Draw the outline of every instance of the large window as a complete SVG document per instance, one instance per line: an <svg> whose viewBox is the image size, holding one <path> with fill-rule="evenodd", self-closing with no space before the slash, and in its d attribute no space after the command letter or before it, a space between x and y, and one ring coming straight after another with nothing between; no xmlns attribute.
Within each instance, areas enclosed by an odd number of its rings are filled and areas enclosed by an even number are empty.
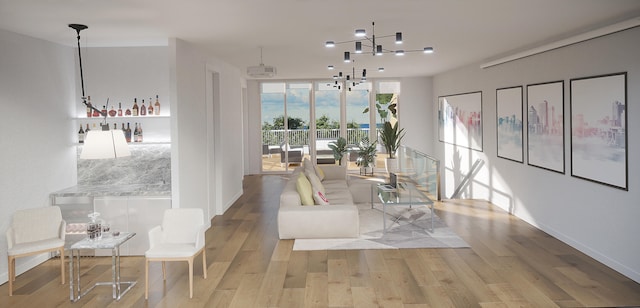
<svg viewBox="0 0 640 308"><path fill-rule="evenodd" d="M322 82L269 82L261 83L262 168L263 172L285 172L300 164L303 158L308 157L320 164L336 164L328 144L343 136L346 140L349 151L344 159L350 170L359 170L355 163L357 156L357 147L365 137L373 141L378 139L377 128L381 127L384 121L396 121L398 98L400 83L393 81L379 81L375 83L362 83L347 90L334 88L332 83ZM378 155L378 160L382 159L384 155ZM379 167L385 164L374 164ZM380 152L383 147L378 147Z"/></svg>
<svg viewBox="0 0 640 308"><path fill-rule="evenodd" d="M298 165L309 152L309 126L310 94L310 83L263 83L261 88L262 124L262 171L287 171L291 165Z"/></svg>

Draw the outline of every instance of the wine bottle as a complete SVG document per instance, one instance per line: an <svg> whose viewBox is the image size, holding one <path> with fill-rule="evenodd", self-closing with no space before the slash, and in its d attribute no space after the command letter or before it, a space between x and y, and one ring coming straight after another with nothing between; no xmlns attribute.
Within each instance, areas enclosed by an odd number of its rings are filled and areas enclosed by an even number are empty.
<svg viewBox="0 0 640 308"><path fill-rule="evenodd" d="M144 103L144 99L142 99L142 103L140 109L140 114L141 116L145 116L147 114L147 110Z"/></svg>
<svg viewBox="0 0 640 308"><path fill-rule="evenodd" d="M87 102L86 113L88 118L92 117L93 110L92 109L92 105L90 101L90 96L87 97Z"/></svg>
<svg viewBox="0 0 640 308"><path fill-rule="evenodd" d="M115 117L117 115L117 111L114 108L114 106L111 106L111 110L109 112L109 116L111 117Z"/></svg>
<svg viewBox="0 0 640 308"><path fill-rule="evenodd" d="M113 130L117 130L117 124L115 123L113 123Z"/></svg>
<svg viewBox="0 0 640 308"><path fill-rule="evenodd" d="M126 129L124 123L122 123L122 128L121 129L123 132L124 134L126 131Z"/></svg>
<svg viewBox="0 0 640 308"><path fill-rule="evenodd" d="M138 139L138 123L135 123L135 125L133 133L133 138L134 142L139 142Z"/></svg>
<svg viewBox="0 0 640 308"><path fill-rule="evenodd" d="M78 133L78 139L79 143L84 143L85 133L85 132L82 125L80 123L80 129Z"/></svg>
<svg viewBox="0 0 640 308"><path fill-rule="evenodd" d="M138 126L138 142L143 142L143 131L141 123L139 123Z"/></svg>
<svg viewBox="0 0 640 308"><path fill-rule="evenodd" d="M134 103L132 109L132 116L138 116L139 108L137 104L137 98L134 98Z"/></svg>
<svg viewBox="0 0 640 308"><path fill-rule="evenodd" d="M131 123L127 122L127 127L125 133L125 138L127 142L131 142L131 138L132 132L130 128L130 124Z"/></svg>
<svg viewBox="0 0 640 308"><path fill-rule="evenodd" d="M117 112L117 116L123 116L123 111L121 107L121 102L119 102L119 107ZM123 124L124 126L124 123Z"/></svg>
<svg viewBox="0 0 640 308"><path fill-rule="evenodd" d="M89 134L88 133L90 130L88 122L86 125L85 134Z"/></svg>
<svg viewBox="0 0 640 308"><path fill-rule="evenodd" d="M148 116L149 115L154 115L154 108L152 102L152 98L150 98L149 101L149 105L147 109Z"/></svg>
<svg viewBox="0 0 640 308"><path fill-rule="evenodd" d="M156 99L154 111L155 113L155 115L160 115L160 105L158 97L158 95L156 95Z"/></svg>

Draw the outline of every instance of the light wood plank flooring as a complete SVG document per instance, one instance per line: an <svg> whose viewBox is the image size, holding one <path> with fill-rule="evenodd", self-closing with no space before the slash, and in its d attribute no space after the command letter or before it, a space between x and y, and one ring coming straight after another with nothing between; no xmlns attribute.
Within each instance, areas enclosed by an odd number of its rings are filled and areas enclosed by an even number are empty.
<svg viewBox="0 0 640 308"><path fill-rule="evenodd" d="M352 250L342 251L292 251L293 240L278 240L276 214L281 190L286 180L286 176L270 175L253 175L245 177L244 188L245 194L222 216L215 217L206 235L207 247L208 279L203 279L200 258L194 263L194 298L189 300L187 265L175 262L167 263L167 280L163 283L160 264L152 264L150 268L150 292L148 302L144 298L144 262L142 257L123 257L122 274L124 280L137 280L138 284L118 302L111 300L111 287L99 287L76 303L69 303L69 284L60 285L58 259L52 259L19 276L15 282L14 297L8 297L7 283L0 286L0 307L583 307L640 306L640 285L487 202L470 200L448 200L437 204L437 214L470 244L472 248L456 249ZM111 279L110 258L105 257L83 258L82 268L84 284Z"/></svg>

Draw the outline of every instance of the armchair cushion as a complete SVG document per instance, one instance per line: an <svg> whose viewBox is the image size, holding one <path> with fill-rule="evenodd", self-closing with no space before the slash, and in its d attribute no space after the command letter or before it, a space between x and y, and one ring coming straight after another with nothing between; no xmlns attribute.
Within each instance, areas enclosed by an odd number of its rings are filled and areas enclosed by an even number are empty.
<svg viewBox="0 0 640 308"><path fill-rule="evenodd" d="M60 239L64 242L65 234L65 228L66 224L62 218L60 208L53 205L49 207L28 209L15 212L13 218L11 226L12 234L9 244L9 249L13 245L24 243L34 242L49 239Z"/></svg>

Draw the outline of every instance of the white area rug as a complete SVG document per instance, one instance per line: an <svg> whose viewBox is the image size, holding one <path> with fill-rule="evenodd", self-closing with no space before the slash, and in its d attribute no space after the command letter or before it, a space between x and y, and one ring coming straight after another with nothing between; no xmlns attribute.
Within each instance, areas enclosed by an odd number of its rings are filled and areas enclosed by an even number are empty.
<svg viewBox="0 0 640 308"><path fill-rule="evenodd" d="M387 218L387 232L383 233L383 226L381 205L377 204L375 209L371 209L369 205L359 205L360 227L360 237L349 239L295 239L293 250L340 250L363 249L388 249L411 248L461 248L470 246L452 230L435 214L434 219L434 231L429 230L431 214L428 208L421 206L410 209L406 207L388 207ZM395 217L399 217L398 221L394 223Z"/></svg>

